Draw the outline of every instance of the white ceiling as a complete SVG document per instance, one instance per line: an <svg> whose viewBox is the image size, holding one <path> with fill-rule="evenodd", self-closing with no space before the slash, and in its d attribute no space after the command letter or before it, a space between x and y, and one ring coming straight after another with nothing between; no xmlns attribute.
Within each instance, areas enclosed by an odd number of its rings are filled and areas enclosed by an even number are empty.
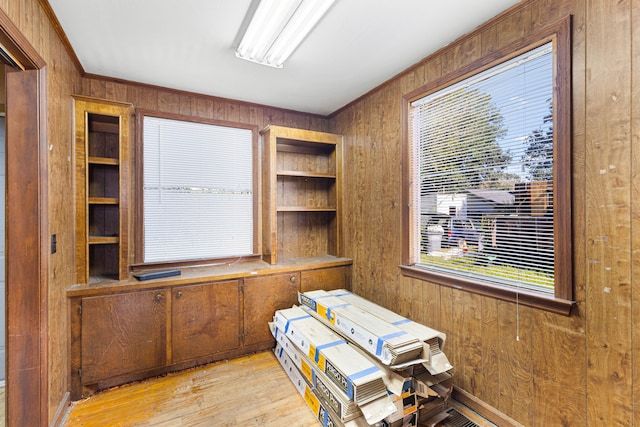
<svg viewBox="0 0 640 427"><path fill-rule="evenodd" d="M104 76L323 115L332 113L442 47L462 36L519 1L513 0L337 0L328 13L287 61L282 69L271 68L235 58L233 43L252 0L48 0L86 73Z"/></svg>

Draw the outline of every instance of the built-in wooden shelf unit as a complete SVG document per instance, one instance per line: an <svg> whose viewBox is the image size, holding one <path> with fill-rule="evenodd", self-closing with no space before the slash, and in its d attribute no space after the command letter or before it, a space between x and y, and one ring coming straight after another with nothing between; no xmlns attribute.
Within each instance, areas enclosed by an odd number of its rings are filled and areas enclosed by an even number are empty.
<svg viewBox="0 0 640 427"><path fill-rule="evenodd" d="M78 283L88 283L91 277L108 277L122 280L128 277L128 238L129 216L128 210L129 184L129 159L128 150L131 118L133 113L132 104L97 99L81 96L74 96L75 120L76 216L76 278Z"/></svg>
<svg viewBox="0 0 640 427"><path fill-rule="evenodd" d="M297 129L270 125L261 131L264 146L263 193L263 259L270 264L277 264L279 259L325 255L342 256L341 228L342 168L342 136L329 133Z"/></svg>

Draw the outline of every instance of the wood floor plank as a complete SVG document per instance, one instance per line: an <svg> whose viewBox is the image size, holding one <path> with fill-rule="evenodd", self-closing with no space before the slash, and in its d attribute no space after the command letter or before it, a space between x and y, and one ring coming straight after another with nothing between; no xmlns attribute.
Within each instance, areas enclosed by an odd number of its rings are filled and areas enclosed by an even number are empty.
<svg viewBox="0 0 640 427"><path fill-rule="evenodd" d="M220 362L197 368L112 389L73 403L62 427L142 426L165 427L225 426L277 426L288 425L304 427L315 427L319 424L291 383L272 353L268 351L232 360Z"/></svg>
<svg viewBox="0 0 640 427"><path fill-rule="evenodd" d="M284 372L272 352L268 351L225 361L107 390L73 403L61 427L234 427L238 426L247 427L316 427L320 425ZM495 426L485 420L480 426Z"/></svg>

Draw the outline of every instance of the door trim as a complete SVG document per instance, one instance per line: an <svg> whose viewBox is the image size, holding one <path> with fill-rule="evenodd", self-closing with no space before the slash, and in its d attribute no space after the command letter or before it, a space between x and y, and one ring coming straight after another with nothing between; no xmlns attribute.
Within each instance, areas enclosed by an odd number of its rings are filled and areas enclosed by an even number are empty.
<svg viewBox="0 0 640 427"><path fill-rule="evenodd" d="M7 69L7 118L6 122L7 168L7 191L6 236L6 313L7 323L6 426L46 426L48 422L48 323L48 244L48 178L46 120L46 63L6 14L0 9L0 39L6 51L15 59L20 69Z"/></svg>

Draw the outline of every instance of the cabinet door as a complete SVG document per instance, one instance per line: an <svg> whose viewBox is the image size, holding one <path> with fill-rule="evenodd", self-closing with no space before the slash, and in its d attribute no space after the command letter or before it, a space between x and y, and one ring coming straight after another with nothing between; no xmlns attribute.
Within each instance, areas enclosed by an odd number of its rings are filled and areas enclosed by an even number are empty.
<svg viewBox="0 0 640 427"><path fill-rule="evenodd" d="M297 303L298 282L300 277L298 273L288 273L276 275L244 279L244 346L265 343L265 348L273 344L274 340L267 323L271 321L276 310L290 307Z"/></svg>
<svg viewBox="0 0 640 427"><path fill-rule="evenodd" d="M82 305L81 351L82 355L82 383L89 384L116 376L164 366L166 361L166 330L167 318L166 307L168 290L152 290L83 298Z"/></svg>
<svg viewBox="0 0 640 427"><path fill-rule="evenodd" d="M320 289L324 290L349 289L350 287L348 282L347 267L335 267L333 268L329 268L316 270L304 271L301 274L301 292L305 292Z"/></svg>
<svg viewBox="0 0 640 427"><path fill-rule="evenodd" d="M221 282L173 288L172 293L172 363L179 363L192 359L235 349L240 346L240 301L239 280Z"/></svg>

